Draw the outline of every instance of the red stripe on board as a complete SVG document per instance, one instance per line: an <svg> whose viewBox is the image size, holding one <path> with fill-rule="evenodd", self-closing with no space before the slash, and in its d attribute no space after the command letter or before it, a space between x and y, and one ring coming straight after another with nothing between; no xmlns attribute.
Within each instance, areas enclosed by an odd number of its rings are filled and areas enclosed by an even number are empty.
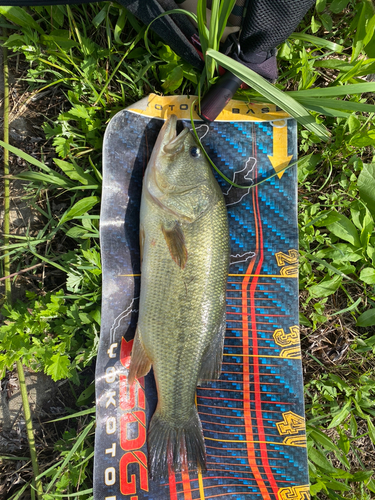
<svg viewBox="0 0 375 500"><path fill-rule="evenodd" d="M264 500L271 500L264 481L262 477L255 458L254 436L252 431L251 404L250 394L245 387L250 385L250 359L247 355L243 357L243 374L244 390L243 395L244 399L243 404L245 431L247 446L248 461L259 489ZM248 354L249 348L249 316L247 313L248 305L247 288L250 281L250 276L244 276L241 287L242 303L243 341L243 354ZM255 215L255 226L256 242L255 255L259 255L259 237L258 222ZM252 274L255 262L253 259L249 265L245 274L248 275ZM257 186L252 191L253 195L252 202L253 202L254 216L256 213L256 206L254 203L254 193L257 193Z"/></svg>
<svg viewBox="0 0 375 500"><path fill-rule="evenodd" d="M292 316L289 314L259 314L255 313L255 311L256 307L254 305L254 318L255 316L268 317L287 317ZM242 317L249 316L250 316L251 313L247 315L239 312L232 313L230 312L225 313L228 315L241 315ZM254 280L255 281L257 278L254 279ZM228 320L229 322L231 321L229 320Z"/></svg>
<svg viewBox="0 0 375 500"><path fill-rule="evenodd" d="M262 464L273 492L276 498L278 497L278 488L269 463L268 458L267 445L261 441L266 441L262 413L261 386L259 364L259 357L257 331L257 327L255 297L256 290L258 283L258 278L255 276L251 282L250 287L250 300L251 322L251 326L253 345L252 347L254 356L253 361L253 372L255 391L255 397L256 419L258 428L259 446L262 460ZM253 191L253 202L257 239L257 245L259 243L259 258L254 275L260 274L263 263L264 256L262 222L259 207L258 189L257 185ZM267 492L266 500L271 499L267 490Z"/></svg>
<svg viewBox="0 0 375 500"><path fill-rule="evenodd" d="M183 471L181 472L183 488L184 496L184 500L192 500L192 496L191 492L190 481L189 473L187 471Z"/></svg>
<svg viewBox="0 0 375 500"><path fill-rule="evenodd" d="M170 500L178 500L177 494L176 481L175 474L173 471L169 471L169 486L170 496Z"/></svg>

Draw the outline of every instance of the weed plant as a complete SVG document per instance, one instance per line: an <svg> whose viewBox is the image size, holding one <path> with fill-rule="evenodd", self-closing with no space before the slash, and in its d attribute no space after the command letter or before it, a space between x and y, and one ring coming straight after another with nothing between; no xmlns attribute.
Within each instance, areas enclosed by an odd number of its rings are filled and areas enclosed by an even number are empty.
<svg viewBox="0 0 375 500"><path fill-rule="evenodd" d="M278 50L280 77L273 90L251 73L245 72L216 51L219 47L211 33L220 33L221 25L204 28L203 12L197 14L202 40L209 52L205 87L214 82L216 61L240 74L252 87L246 91L239 91L237 98L288 103L296 117L302 105L312 113L305 128L299 128L300 160L298 168L299 190L300 264L300 317L304 355L305 387L308 447L312 498L366 500L374 497L375 395L374 357L375 345L375 164L372 150L375 143L373 77L375 70L375 14L370 0L319 0L299 28ZM143 26L119 5L107 1L91 5L20 8L0 7L0 25L11 31L5 43L17 58L20 53L29 66L24 82L34 94L53 88L65 95L64 109L53 119L45 119L44 132L57 153L52 167L14 148L9 148L28 162L29 170L17 176L28 182L27 195L46 223L36 236L11 237L10 242L1 248L11 259L16 272L21 270L26 254L33 265L44 265L54 268L59 278L59 289L52 290L41 286L38 293L27 292L24 301L2 307L6 322L0 329L1 344L0 373L12 368L14 362L21 359L24 364L47 373L55 380L66 378L79 386L82 369L95 358L100 322L100 259L98 243L98 215L101 187L101 146L106 125L115 112L151 93L201 93L201 76L152 33ZM83 500L92 498L91 471L93 420L83 411L54 446L59 457L52 467L43 466L44 500L67 496ZM53 211L52 200L64 201L69 207L61 214ZM78 404L88 405L90 390L77 396ZM21 488L12 498L20 498Z"/></svg>

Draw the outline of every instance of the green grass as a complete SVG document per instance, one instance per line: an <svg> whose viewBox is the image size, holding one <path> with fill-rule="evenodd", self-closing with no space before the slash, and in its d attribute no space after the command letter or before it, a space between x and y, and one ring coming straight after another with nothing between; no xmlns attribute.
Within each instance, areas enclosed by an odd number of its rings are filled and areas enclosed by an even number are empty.
<svg viewBox="0 0 375 500"><path fill-rule="evenodd" d="M53 290L41 284L38 292L28 293L24 301L2 307L7 323L0 327L0 337L4 350L0 356L0 372L20 359L26 365L49 374L56 380L69 378L77 408L85 409L91 405L90 386L76 390L83 379L82 371L95 358L100 324L100 259L98 237L98 219L101 188L101 149L105 126L115 113L151 92L202 94L215 80L216 61L228 66L250 84L250 89L238 91L237 98L275 102L299 119L300 162L298 167L299 191L300 264L300 317L304 358L306 411L312 498L368 500L375 495L374 460L368 452L375 443L375 383L374 368L375 334L375 167L374 159L375 129L373 124L375 84L365 79L375 72L375 16L371 1L339 0L319 0L298 29L278 50L280 77L276 86L269 85L257 75L238 67L217 52L220 35L227 12L224 7L207 31L202 10L198 11L198 23L207 56L207 68L204 83L196 71L119 5L105 2L90 5L42 7L25 9L0 7L0 26L6 26L10 34L6 44L10 53L10 65L18 53L30 64L24 81L34 95L46 89L56 88L66 96L64 110L54 117L45 117L44 132L55 152L53 166L11 148L27 162L28 170L17 176L29 183L24 193L45 222L35 235L11 236L2 245L3 254L9 257L16 272L23 270L26 256L30 267L48 265L54 272L59 286ZM84 411L68 421L66 431L55 445L56 463L52 466L42 465L41 472L46 500L54 498L92 498L93 423ZM53 208L54 201L66 203L64 212L57 215ZM21 486L13 498L23 495Z"/></svg>

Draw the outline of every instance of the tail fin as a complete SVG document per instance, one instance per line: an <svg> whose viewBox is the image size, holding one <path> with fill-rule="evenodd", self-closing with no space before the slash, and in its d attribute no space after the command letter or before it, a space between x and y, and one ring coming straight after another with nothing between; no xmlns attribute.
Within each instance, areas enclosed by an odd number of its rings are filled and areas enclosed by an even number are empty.
<svg viewBox="0 0 375 500"><path fill-rule="evenodd" d="M190 470L197 471L198 467L202 472L206 472L206 458L205 447L201 424L195 405L191 415L187 421L177 425L162 417L157 409L150 423L148 439L149 473L152 479L167 477L170 470L177 472Z"/></svg>

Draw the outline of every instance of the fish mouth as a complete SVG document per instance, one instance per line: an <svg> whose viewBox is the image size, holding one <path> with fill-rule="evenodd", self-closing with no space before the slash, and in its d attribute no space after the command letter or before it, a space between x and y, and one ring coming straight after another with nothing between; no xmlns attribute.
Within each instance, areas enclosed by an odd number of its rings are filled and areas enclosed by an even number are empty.
<svg viewBox="0 0 375 500"><path fill-rule="evenodd" d="M157 204L161 204L160 199L163 197L165 188L162 184L162 180L158 175L164 168L163 156L173 159L173 156L183 149L186 136L189 132L189 129L185 127L177 136L177 116L173 114L168 117L160 130L155 144L152 151L145 177L145 183L147 191Z"/></svg>
<svg viewBox="0 0 375 500"><path fill-rule="evenodd" d="M186 135L189 133L189 129L185 127L177 136L177 115L171 115L164 124L162 129L160 132L162 136L162 140L163 148L164 153L168 155L173 155L182 149L185 139ZM163 132L164 126L165 128Z"/></svg>

